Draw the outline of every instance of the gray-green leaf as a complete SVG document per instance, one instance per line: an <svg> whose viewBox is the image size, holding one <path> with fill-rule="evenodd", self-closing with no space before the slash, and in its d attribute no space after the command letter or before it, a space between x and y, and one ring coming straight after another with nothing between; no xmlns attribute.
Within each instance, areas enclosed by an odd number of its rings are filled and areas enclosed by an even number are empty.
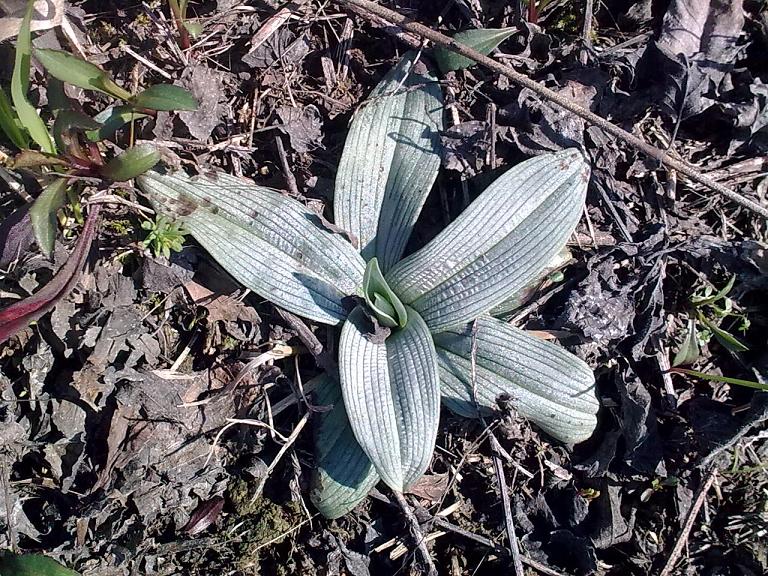
<svg viewBox="0 0 768 576"><path fill-rule="evenodd" d="M138 184L158 211L183 223L185 227L232 276L261 296L294 313L322 323L336 324L346 318L347 310L343 301L346 297L359 293L366 264L348 241L326 227L318 216L298 202L275 191L221 173L213 177L189 177L182 172L167 176L154 171L137 178Z"/></svg>
<svg viewBox="0 0 768 576"><path fill-rule="evenodd" d="M434 344L426 324L414 310L407 308L408 322L405 328L391 332L384 342L370 334L372 326L362 308L358 307L350 315L342 330L339 348L339 369L344 402L355 437L383 480L390 488L401 492L416 481L428 467L434 448L439 421L440 393Z"/></svg>
<svg viewBox="0 0 768 576"><path fill-rule="evenodd" d="M583 361L555 344L539 339L500 320L485 316L478 319L475 340L476 381L473 391L472 372L472 324L434 336L440 369L440 381L443 403L454 412L464 417L478 417L476 405L484 416L498 411L497 399L505 397L516 411L533 422L553 437L567 443L578 443L590 437L596 426L599 403L595 394L595 381L593 373Z"/></svg>
<svg viewBox="0 0 768 576"><path fill-rule="evenodd" d="M38 244L44 255L48 258L52 254L58 229L56 213L65 203L67 183L66 178L57 178L44 188L40 195L29 210L31 224Z"/></svg>
<svg viewBox="0 0 768 576"><path fill-rule="evenodd" d="M319 406L333 406L330 411L319 413L315 418L315 453L316 465L312 481L311 500L318 510L327 518L332 519L340 517L355 508L367 495L380 479L370 461L356 440L346 413L339 383L328 375L323 374L313 379L315 386L315 403Z"/></svg>
<svg viewBox="0 0 768 576"><path fill-rule="evenodd" d="M414 62L415 53L408 53L382 80L356 114L349 131L337 174L334 201L335 223L355 237L366 261L375 256L385 274L401 256L423 204L435 180L440 166L439 133L443 126L443 106L441 89L422 62Z"/></svg>
<svg viewBox="0 0 768 576"><path fill-rule="evenodd" d="M535 280L566 242L578 222L583 209L589 175L589 167L581 153L574 148L557 153L539 156L517 165L495 181L452 223L421 250L398 263L387 275L388 283L401 300L418 311L434 333L461 325L494 308Z"/></svg>
<svg viewBox="0 0 768 576"><path fill-rule="evenodd" d="M492 51L503 41L515 33L516 28L505 28L503 29L476 29L459 32L453 35L453 40L474 49L487 56ZM476 65L474 61L439 45L434 52L434 57L440 70L444 73Z"/></svg>

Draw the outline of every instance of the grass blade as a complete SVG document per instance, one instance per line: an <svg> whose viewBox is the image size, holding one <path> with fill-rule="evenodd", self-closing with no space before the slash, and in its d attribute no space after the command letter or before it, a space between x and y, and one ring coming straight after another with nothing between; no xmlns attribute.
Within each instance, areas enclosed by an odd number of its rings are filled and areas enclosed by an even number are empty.
<svg viewBox="0 0 768 576"><path fill-rule="evenodd" d="M16 44L15 63L11 83L11 97L20 121L29 133L33 141L46 153L55 154L56 151L47 128L45 124L27 98L29 83L31 44L30 21L34 6L34 1L29 3L23 19Z"/></svg>
<svg viewBox="0 0 768 576"><path fill-rule="evenodd" d="M705 373L693 370L680 368L671 368L670 372L684 374L700 378L711 381L736 385L764 391L768 391L768 384L765 384L754 381Z"/></svg>
<svg viewBox="0 0 768 576"><path fill-rule="evenodd" d="M9 99L4 90L0 87L0 127L12 143L19 149L24 149L29 147L29 137L23 132L19 126L19 119L12 107Z"/></svg>

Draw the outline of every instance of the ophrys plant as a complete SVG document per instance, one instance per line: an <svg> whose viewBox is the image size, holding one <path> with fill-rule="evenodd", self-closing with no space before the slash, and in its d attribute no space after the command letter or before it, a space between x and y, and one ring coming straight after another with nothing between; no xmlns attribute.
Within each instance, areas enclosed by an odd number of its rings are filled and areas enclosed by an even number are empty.
<svg viewBox="0 0 768 576"><path fill-rule="evenodd" d="M428 468L437 435L441 402L465 417L496 411L496 398L506 396L513 407L556 438L571 443L586 439L594 429L597 409L592 371L579 359L551 343L543 342L487 314L536 281L563 247L582 214L590 168L577 149L539 156L512 168L490 185L457 219L420 250L402 259L406 245L440 167L439 141L443 112L441 89L423 65L408 55L382 80L352 122L337 176L334 203L334 224L347 232L346 238L301 204L279 193L223 174L208 178L150 172L139 178L139 184L160 212L177 219L237 279L263 297L292 312L321 323L343 324L339 346L339 385L332 374L319 380L318 401L334 404L334 409L320 417L317 442L319 468L312 500L325 515L335 518L349 510L380 477L392 490L406 491Z"/></svg>

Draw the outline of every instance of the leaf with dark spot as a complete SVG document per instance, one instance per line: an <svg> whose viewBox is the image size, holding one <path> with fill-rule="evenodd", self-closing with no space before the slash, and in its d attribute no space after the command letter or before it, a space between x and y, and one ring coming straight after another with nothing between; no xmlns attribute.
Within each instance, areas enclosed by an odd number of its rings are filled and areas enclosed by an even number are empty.
<svg viewBox="0 0 768 576"><path fill-rule="evenodd" d="M17 209L13 212L0 223L0 269L3 269L26 252L32 244L34 240L34 234L29 214L31 204L27 204Z"/></svg>

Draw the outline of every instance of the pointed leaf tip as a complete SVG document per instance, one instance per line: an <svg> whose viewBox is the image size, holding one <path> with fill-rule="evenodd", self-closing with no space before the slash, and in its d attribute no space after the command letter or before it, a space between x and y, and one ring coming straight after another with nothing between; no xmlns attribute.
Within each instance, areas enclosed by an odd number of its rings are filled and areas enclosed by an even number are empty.
<svg viewBox="0 0 768 576"><path fill-rule="evenodd" d="M41 250L46 257L50 257L53 251L58 230L57 211L64 205L67 182L66 178L57 178L47 185L29 210L30 219L35 236Z"/></svg>
<svg viewBox="0 0 768 576"><path fill-rule="evenodd" d="M453 40L474 49L484 55L488 55L500 44L516 32L516 28L504 28L502 29L475 29L459 32L453 35ZM434 56L438 66L443 73L470 67L477 64L472 60L440 45L434 49Z"/></svg>
<svg viewBox="0 0 768 576"><path fill-rule="evenodd" d="M381 325L391 328L397 327L404 328L407 322L407 311L398 297L387 284L379 268L377 258L372 258L367 265L363 280L363 295L370 310L375 314Z"/></svg>
<svg viewBox="0 0 768 576"><path fill-rule="evenodd" d="M156 165L161 159L160 153L150 144L137 144L121 153L106 164L101 170L101 174L106 177L118 182L125 181L135 178L146 172Z"/></svg>
<svg viewBox="0 0 768 576"><path fill-rule="evenodd" d="M192 111L197 110L199 104L195 97L187 90L178 86L167 84L159 84L148 87L147 89L133 97L132 101L133 105L139 108L143 108L160 111L171 111L175 110L188 111Z"/></svg>
<svg viewBox="0 0 768 576"><path fill-rule="evenodd" d="M400 258L426 198L437 176L440 165L440 145L439 134L443 127L443 102L441 90L436 80L426 69L423 62L416 61L416 54L410 51L382 80L357 112L351 124L337 174L334 197L334 222L359 240L360 249L365 260L377 256L382 271L386 273Z"/></svg>

